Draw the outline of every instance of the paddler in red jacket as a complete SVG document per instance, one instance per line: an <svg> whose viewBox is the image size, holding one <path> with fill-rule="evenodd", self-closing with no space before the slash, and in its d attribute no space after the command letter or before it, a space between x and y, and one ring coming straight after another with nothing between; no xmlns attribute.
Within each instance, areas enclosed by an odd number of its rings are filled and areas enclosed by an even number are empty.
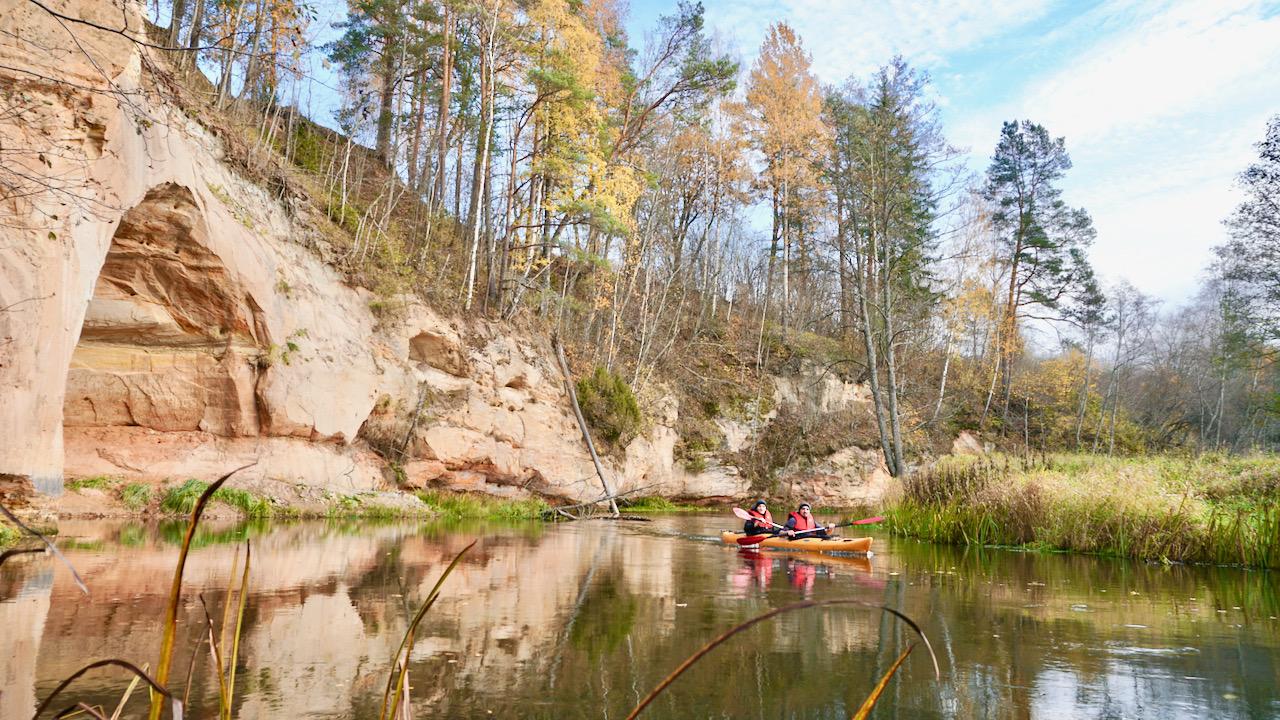
<svg viewBox="0 0 1280 720"><path fill-rule="evenodd" d="M778 534L774 525L773 520L764 500L758 500L747 513L752 517L744 522L744 528L743 532L747 535Z"/></svg>
<svg viewBox="0 0 1280 720"><path fill-rule="evenodd" d="M806 502L801 504L796 511L789 514L783 533L796 539L811 538L830 538L829 530L820 525L812 515L810 504ZM811 529L813 532L803 532Z"/></svg>

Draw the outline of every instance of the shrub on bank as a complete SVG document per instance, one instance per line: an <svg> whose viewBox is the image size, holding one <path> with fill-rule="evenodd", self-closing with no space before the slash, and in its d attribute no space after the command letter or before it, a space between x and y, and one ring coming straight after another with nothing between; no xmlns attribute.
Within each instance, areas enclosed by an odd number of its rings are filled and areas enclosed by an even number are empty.
<svg viewBox="0 0 1280 720"><path fill-rule="evenodd" d="M16 542L21 537L21 533L17 529L13 528L6 524L0 522L0 548L6 547Z"/></svg>
<svg viewBox="0 0 1280 720"><path fill-rule="evenodd" d="M624 446L640 430L641 414L638 402L632 390L625 380L598 365L592 374L579 380L576 385L579 406L586 420L609 442Z"/></svg>

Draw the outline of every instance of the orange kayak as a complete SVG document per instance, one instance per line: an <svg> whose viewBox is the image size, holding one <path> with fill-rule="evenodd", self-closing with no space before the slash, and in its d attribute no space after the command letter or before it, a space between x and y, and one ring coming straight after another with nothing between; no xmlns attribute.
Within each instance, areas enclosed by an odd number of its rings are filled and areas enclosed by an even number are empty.
<svg viewBox="0 0 1280 720"><path fill-rule="evenodd" d="M789 539L785 537L773 536L765 536L758 545L765 547L812 551L833 551L857 553L869 553L874 538L869 537L853 538L833 538L829 539L815 538L809 538ZM738 539L746 537L743 533L721 532L721 540L727 544L737 544Z"/></svg>

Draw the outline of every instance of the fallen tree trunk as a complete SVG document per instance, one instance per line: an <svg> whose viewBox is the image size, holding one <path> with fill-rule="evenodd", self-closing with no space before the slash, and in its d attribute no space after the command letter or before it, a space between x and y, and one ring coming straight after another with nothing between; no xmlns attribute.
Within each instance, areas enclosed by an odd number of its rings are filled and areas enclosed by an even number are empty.
<svg viewBox="0 0 1280 720"><path fill-rule="evenodd" d="M592 460L598 477L604 490L612 515L617 517L620 513L616 503L614 491L611 487L597 452L578 402L574 385L564 354L562 345L557 335L552 337L552 341L556 355L575 416Z"/></svg>

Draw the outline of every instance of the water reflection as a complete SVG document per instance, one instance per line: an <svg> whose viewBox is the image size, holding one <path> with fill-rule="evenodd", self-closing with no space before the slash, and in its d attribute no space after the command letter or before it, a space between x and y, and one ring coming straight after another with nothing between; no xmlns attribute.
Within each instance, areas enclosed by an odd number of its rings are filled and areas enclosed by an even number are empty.
<svg viewBox="0 0 1280 720"><path fill-rule="evenodd" d="M255 554L235 708L239 717L341 718L376 716L391 657L414 610L454 553L479 538L418 633L409 664L416 717L620 717L670 669L732 623L801 598L853 597L901 609L924 625L941 657L944 679L936 683L924 654L913 655L877 710L877 717L1274 717L1280 714L1280 607L1274 575L1221 568L1161 567L1101 559L945 548L909 542L882 542L874 559L739 549L701 540L721 528L715 518L679 516L644 524L519 525L316 523L207 527L189 561L175 667L185 670L194 650L193 716L207 716L217 703L201 639L204 619L198 596L220 609L238 542L251 537ZM43 556L22 556L0 566L0 717L23 717L64 677L89 660L115 656L154 664L164 603L180 537L173 527L92 523L65 527L62 543L93 591L84 599L65 571ZM882 613L843 608L786 615L746 631L691 670L650 711L652 717L847 718L912 635ZM127 682L116 672L86 676L76 698L113 706Z"/></svg>

